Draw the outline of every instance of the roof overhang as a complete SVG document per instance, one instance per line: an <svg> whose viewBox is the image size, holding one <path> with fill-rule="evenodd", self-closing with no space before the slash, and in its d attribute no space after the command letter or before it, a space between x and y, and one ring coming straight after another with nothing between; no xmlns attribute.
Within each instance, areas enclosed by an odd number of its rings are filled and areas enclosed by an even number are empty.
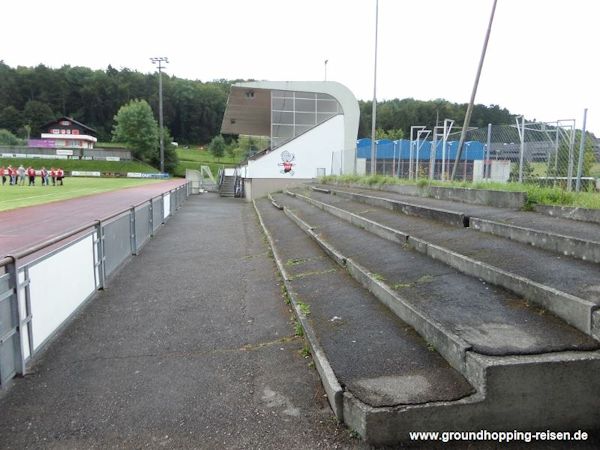
<svg viewBox="0 0 600 450"><path fill-rule="evenodd" d="M270 136L271 132L271 91L267 89L250 88L237 84L232 86L230 92L221 128L221 133L226 134L236 134L256 136Z"/></svg>

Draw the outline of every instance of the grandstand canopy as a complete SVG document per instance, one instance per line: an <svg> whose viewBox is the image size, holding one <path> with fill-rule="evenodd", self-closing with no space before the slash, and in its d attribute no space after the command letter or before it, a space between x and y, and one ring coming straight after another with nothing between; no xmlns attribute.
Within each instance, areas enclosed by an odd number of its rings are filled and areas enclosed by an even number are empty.
<svg viewBox="0 0 600 450"><path fill-rule="evenodd" d="M256 136L270 136L271 132L271 91L267 89L253 88L246 87L242 84L231 86L231 88L228 101L221 128L221 132L225 134L238 134Z"/></svg>

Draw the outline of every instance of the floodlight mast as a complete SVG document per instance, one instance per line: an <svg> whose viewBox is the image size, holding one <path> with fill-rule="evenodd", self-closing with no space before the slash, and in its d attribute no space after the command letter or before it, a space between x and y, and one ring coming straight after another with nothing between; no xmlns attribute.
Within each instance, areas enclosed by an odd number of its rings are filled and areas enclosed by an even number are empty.
<svg viewBox="0 0 600 450"><path fill-rule="evenodd" d="M153 62L152 63L158 65L159 79L159 109L160 145L160 172L164 174L164 141L163 106L162 83L162 71L163 67L162 63L168 64L169 62L167 57L153 57L149 59Z"/></svg>
<svg viewBox="0 0 600 450"><path fill-rule="evenodd" d="M457 168L461 157L463 144L465 139L466 133L468 129L473 108L478 85L486 52L494 17L497 1L498 0L494 0L491 13L485 38L475 79L469 104L468 105L458 145L455 161L451 173L450 180L454 180Z"/></svg>
<svg viewBox="0 0 600 450"><path fill-rule="evenodd" d="M371 145L371 166L370 170L372 176L376 174L376 144L375 140L376 130L376 110L377 106L376 95L377 71L377 55L378 33L378 0L376 0L375 25L375 41L374 64L374 75L373 92L372 115L372 122Z"/></svg>

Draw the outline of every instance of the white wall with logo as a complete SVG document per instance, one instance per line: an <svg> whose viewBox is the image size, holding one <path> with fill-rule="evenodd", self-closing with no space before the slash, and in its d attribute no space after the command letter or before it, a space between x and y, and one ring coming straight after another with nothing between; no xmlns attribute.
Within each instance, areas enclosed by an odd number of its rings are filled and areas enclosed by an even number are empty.
<svg viewBox="0 0 600 450"><path fill-rule="evenodd" d="M341 152L344 147L344 115L338 115L282 146L256 160L249 160L246 178L258 178L305 179L313 178L318 176L318 169L326 168L326 173L330 174L332 163L332 154ZM291 171L285 173L284 168L284 162L282 155L288 159L292 156L291 165Z"/></svg>

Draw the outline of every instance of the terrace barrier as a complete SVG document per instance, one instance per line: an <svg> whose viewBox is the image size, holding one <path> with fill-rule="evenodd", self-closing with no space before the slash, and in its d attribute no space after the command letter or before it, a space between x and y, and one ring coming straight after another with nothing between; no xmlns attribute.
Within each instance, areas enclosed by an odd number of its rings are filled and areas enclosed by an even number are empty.
<svg viewBox="0 0 600 450"><path fill-rule="evenodd" d="M107 288L108 278L117 271L131 255L137 255L141 248L183 203L191 193L191 182L103 219L88 223L39 244L0 259L0 388L6 388L14 377L24 375L30 362L66 325L87 301L93 298L97 290Z"/></svg>

